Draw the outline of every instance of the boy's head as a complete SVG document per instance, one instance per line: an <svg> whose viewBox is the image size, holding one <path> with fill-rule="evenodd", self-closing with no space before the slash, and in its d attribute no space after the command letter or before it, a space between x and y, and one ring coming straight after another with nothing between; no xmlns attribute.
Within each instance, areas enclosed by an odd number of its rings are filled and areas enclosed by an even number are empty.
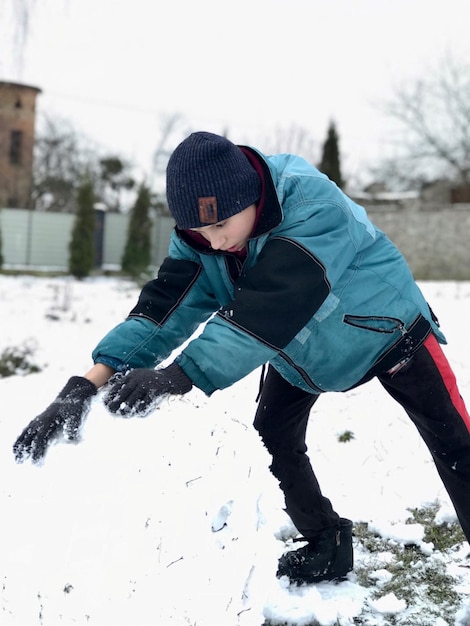
<svg viewBox="0 0 470 626"><path fill-rule="evenodd" d="M207 132L196 132L187 137L175 150L170 158L167 169L166 191L169 209L180 229L199 228L222 221L238 213L259 200L261 193L261 179L241 149L224 137Z"/></svg>

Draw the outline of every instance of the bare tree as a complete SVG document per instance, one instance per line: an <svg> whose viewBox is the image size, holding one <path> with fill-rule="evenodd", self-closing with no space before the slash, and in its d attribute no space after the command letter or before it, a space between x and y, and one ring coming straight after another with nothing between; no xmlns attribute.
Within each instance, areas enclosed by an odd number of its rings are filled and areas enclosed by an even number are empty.
<svg viewBox="0 0 470 626"><path fill-rule="evenodd" d="M276 129L270 135L259 142L260 147L266 153L292 153L301 156L314 165L319 160L319 148L317 142L312 136L311 132L303 127L293 123L290 127Z"/></svg>
<svg viewBox="0 0 470 626"><path fill-rule="evenodd" d="M124 159L114 154L105 154L83 134L78 132L68 121L56 117L45 116L41 118L40 130L36 136L33 175L32 204L36 210L64 212L75 212L77 207L77 192L86 177L93 182L96 201L111 211L122 211L133 203L136 194L134 190L135 182L132 176L132 164Z"/></svg>
<svg viewBox="0 0 470 626"><path fill-rule="evenodd" d="M36 0L0 0L0 43L13 50L12 60L15 65L21 68L23 57L23 52L29 31L30 23Z"/></svg>
<svg viewBox="0 0 470 626"><path fill-rule="evenodd" d="M385 113L395 120L404 131L397 141L399 156L394 163L385 163L382 169L398 178L416 183L428 181L434 178L447 178L460 185L470 186L470 64L447 55L439 63L436 69L427 73L415 81L397 88L391 101L385 105Z"/></svg>
<svg viewBox="0 0 470 626"><path fill-rule="evenodd" d="M163 180L169 158L175 147L190 131L185 119L178 113L162 116L160 125L161 129L160 136L153 154L153 169L154 183L157 187L164 186Z"/></svg>
<svg viewBox="0 0 470 626"><path fill-rule="evenodd" d="M45 210L65 212L74 212L76 208L76 192L86 174L96 169L96 158L93 150L86 139L78 134L67 120L43 116L41 120L40 129L36 136L33 175L32 205L38 210Z"/></svg>

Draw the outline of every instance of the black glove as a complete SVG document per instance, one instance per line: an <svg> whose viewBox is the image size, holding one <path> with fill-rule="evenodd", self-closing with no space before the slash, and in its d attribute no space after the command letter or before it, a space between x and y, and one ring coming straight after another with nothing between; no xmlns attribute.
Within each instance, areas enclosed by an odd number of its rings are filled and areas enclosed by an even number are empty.
<svg viewBox="0 0 470 626"><path fill-rule="evenodd" d="M157 370L153 369L139 368L116 374L109 381L109 390L104 399L104 403L111 412L126 417L131 417L138 415L142 417L150 413L156 406L164 395L173 394L177 395L187 393L192 387L193 383L175 362L166 368Z"/></svg>
<svg viewBox="0 0 470 626"><path fill-rule="evenodd" d="M97 387L86 378L78 376L72 376L65 386L52 403L46 410L30 422L17 439L12 447L17 462L22 462L30 456L33 463L39 462L45 454L48 446L52 441L62 435L69 441L74 441L78 440L82 423L90 408L92 396L97 393Z"/></svg>

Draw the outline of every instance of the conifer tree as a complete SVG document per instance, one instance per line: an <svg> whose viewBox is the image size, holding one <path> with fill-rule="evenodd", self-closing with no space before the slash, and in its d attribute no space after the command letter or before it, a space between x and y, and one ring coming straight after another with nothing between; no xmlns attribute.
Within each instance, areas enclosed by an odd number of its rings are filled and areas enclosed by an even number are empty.
<svg viewBox="0 0 470 626"><path fill-rule="evenodd" d="M69 272L75 277L80 279L88 276L93 269L95 256L94 251L95 243L94 239L95 233L95 222L94 203L95 199L92 181L86 180L79 187L77 201L78 207L69 248Z"/></svg>
<svg viewBox="0 0 470 626"><path fill-rule="evenodd" d="M333 121L331 121L328 130L327 137L323 145L322 157L318 169L325 174L341 188L344 186L344 182L341 172L339 146L339 140L335 125Z"/></svg>
<svg viewBox="0 0 470 626"><path fill-rule="evenodd" d="M126 244L121 263L123 271L136 278L147 270L151 262L151 228L152 224L149 212L151 205L151 194L149 188L143 183L139 189L135 203L131 211Z"/></svg>

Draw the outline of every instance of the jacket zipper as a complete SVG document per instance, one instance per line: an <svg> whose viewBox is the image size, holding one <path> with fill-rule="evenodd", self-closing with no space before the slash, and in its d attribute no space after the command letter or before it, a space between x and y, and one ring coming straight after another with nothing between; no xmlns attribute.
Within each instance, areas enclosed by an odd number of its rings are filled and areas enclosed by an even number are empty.
<svg viewBox="0 0 470 626"><path fill-rule="evenodd" d="M344 323L356 328L379 333L392 334L398 330L403 336L408 332L403 321L398 318L387 316L360 316L348 314L345 314L343 318ZM396 324L392 327L386 328L372 325L367 323L367 321L384 322L388 322Z"/></svg>
<svg viewBox="0 0 470 626"><path fill-rule="evenodd" d="M323 390L315 384L305 371L305 370L296 365L285 353L278 352L278 356L280 357L285 361L286 361L289 366L296 371L313 391L318 394L323 392Z"/></svg>

